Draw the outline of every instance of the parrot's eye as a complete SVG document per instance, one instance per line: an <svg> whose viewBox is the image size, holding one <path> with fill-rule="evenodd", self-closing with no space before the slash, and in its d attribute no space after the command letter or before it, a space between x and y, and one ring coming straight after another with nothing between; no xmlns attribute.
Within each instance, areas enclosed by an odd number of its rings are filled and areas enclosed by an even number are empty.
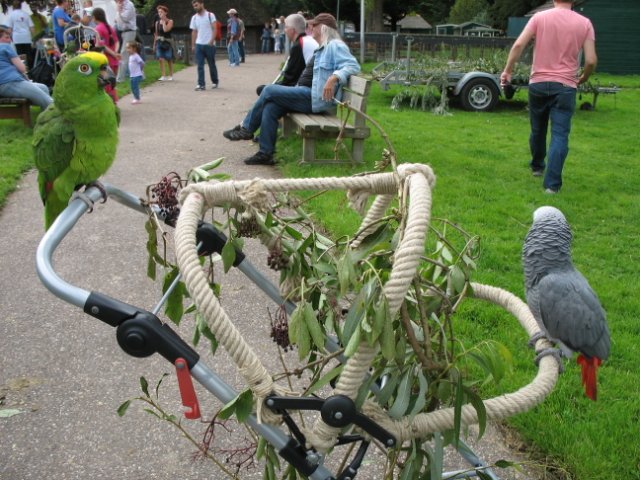
<svg viewBox="0 0 640 480"><path fill-rule="evenodd" d="M92 69L90 65L86 64L82 64L78 67L78 71L83 74L86 75L88 75L92 73Z"/></svg>

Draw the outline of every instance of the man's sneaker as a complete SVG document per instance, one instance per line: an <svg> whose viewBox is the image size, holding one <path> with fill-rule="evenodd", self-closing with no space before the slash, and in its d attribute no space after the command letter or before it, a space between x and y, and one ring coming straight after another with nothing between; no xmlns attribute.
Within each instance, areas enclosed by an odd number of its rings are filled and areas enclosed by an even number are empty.
<svg viewBox="0 0 640 480"><path fill-rule="evenodd" d="M193 90L198 91L204 91L206 87L199 85Z"/></svg>
<svg viewBox="0 0 640 480"><path fill-rule="evenodd" d="M551 188L546 188L544 191L544 193L549 194L557 194L558 192L559 191Z"/></svg>
<svg viewBox="0 0 640 480"><path fill-rule="evenodd" d="M544 170L538 169L533 169L532 171L532 175L535 177L539 177L543 176L544 172Z"/></svg>
<svg viewBox="0 0 640 480"><path fill-rule="evenodd" d="M140 99L133 99L131 103L134 105L136 105L142 102L141 101Z"/></svg>
<svg viewBox="0 0 640 480"><path fill-rule="evenodd" d="M231 129L224 131L223 132L223 136L226 138L231 138L229 137L232 132L240 130L242 128L241 124L238 124Z"/></svg>
<svg viewBox="0 0 640 480"><path fill-rule="evenodd" d="M173 81L173 77L172 76L168 76L167 78L166 76L166 81Z"/></svg>
<svg viewBox="0 0 640 480"><path fill-rule="evenodd" d="M216 89L218 88L218 84L217 83L213 83L211 87L211 89Z"/></svg>
<svg viewBox="0 0 640 480"><path fill-rule="evenodd" d="M241 125L239 129L234 128L234 129L223 132L223 136L228 139L233 141L246 140L251 140L254 134L243 127Z"/></svg>
<svg viewBox="0 0 640 480"><path fill-rule="evenodd" d="M244 160L244 163L248 165L276 165L272 154L267 154L259 151L251 157Z"/></svg>
<svg viewBox="0 0 640 480"><path fill-rule="evenodd" d="M162 76L157 80L160 81L166 81L167 79L167 77L163 76Z"/></svg>

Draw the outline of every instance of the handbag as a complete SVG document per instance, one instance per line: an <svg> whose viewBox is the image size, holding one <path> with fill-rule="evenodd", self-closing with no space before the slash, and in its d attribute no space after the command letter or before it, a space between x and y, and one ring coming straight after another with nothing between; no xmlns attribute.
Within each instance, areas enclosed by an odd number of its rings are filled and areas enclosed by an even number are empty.
<svg viewBox="0 0 640 480"><path fill-rule="evenodd" d="M171 42L163 37L158 37L158 45L161 51L166 51L171 49Z"/></svg>

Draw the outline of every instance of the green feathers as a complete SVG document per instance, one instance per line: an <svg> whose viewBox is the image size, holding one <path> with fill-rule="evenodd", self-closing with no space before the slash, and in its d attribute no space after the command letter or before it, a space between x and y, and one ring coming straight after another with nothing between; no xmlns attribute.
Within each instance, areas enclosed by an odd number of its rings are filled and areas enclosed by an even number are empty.
<svg viewBox="0 0 640 480"><path fill-rule="evenodd" d="M90 52L70 59L57 76L53 94L54 103L39 115L34 131L33 143L35 160L39 173L38 179L40 195L45 206L45 229L49 227L66 206L75 189L96 180L107 171L115 158L118 139L118 124L115 104L103 90L111 75L105 55L94 52Z"/></svg>

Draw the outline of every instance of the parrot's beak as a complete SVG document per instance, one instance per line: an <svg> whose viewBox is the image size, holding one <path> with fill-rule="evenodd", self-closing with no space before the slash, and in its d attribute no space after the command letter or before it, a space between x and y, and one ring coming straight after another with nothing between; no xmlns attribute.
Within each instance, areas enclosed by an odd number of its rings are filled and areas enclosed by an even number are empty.
<svg viewBox="0 0 640 480"><path fill-rule="evenodd" d="M100 74L98 76L98 83L101 88L103 88L110 84L113 89L116 85L116 77L114 73L109 66L106 65L101 68Z"/></svg>

